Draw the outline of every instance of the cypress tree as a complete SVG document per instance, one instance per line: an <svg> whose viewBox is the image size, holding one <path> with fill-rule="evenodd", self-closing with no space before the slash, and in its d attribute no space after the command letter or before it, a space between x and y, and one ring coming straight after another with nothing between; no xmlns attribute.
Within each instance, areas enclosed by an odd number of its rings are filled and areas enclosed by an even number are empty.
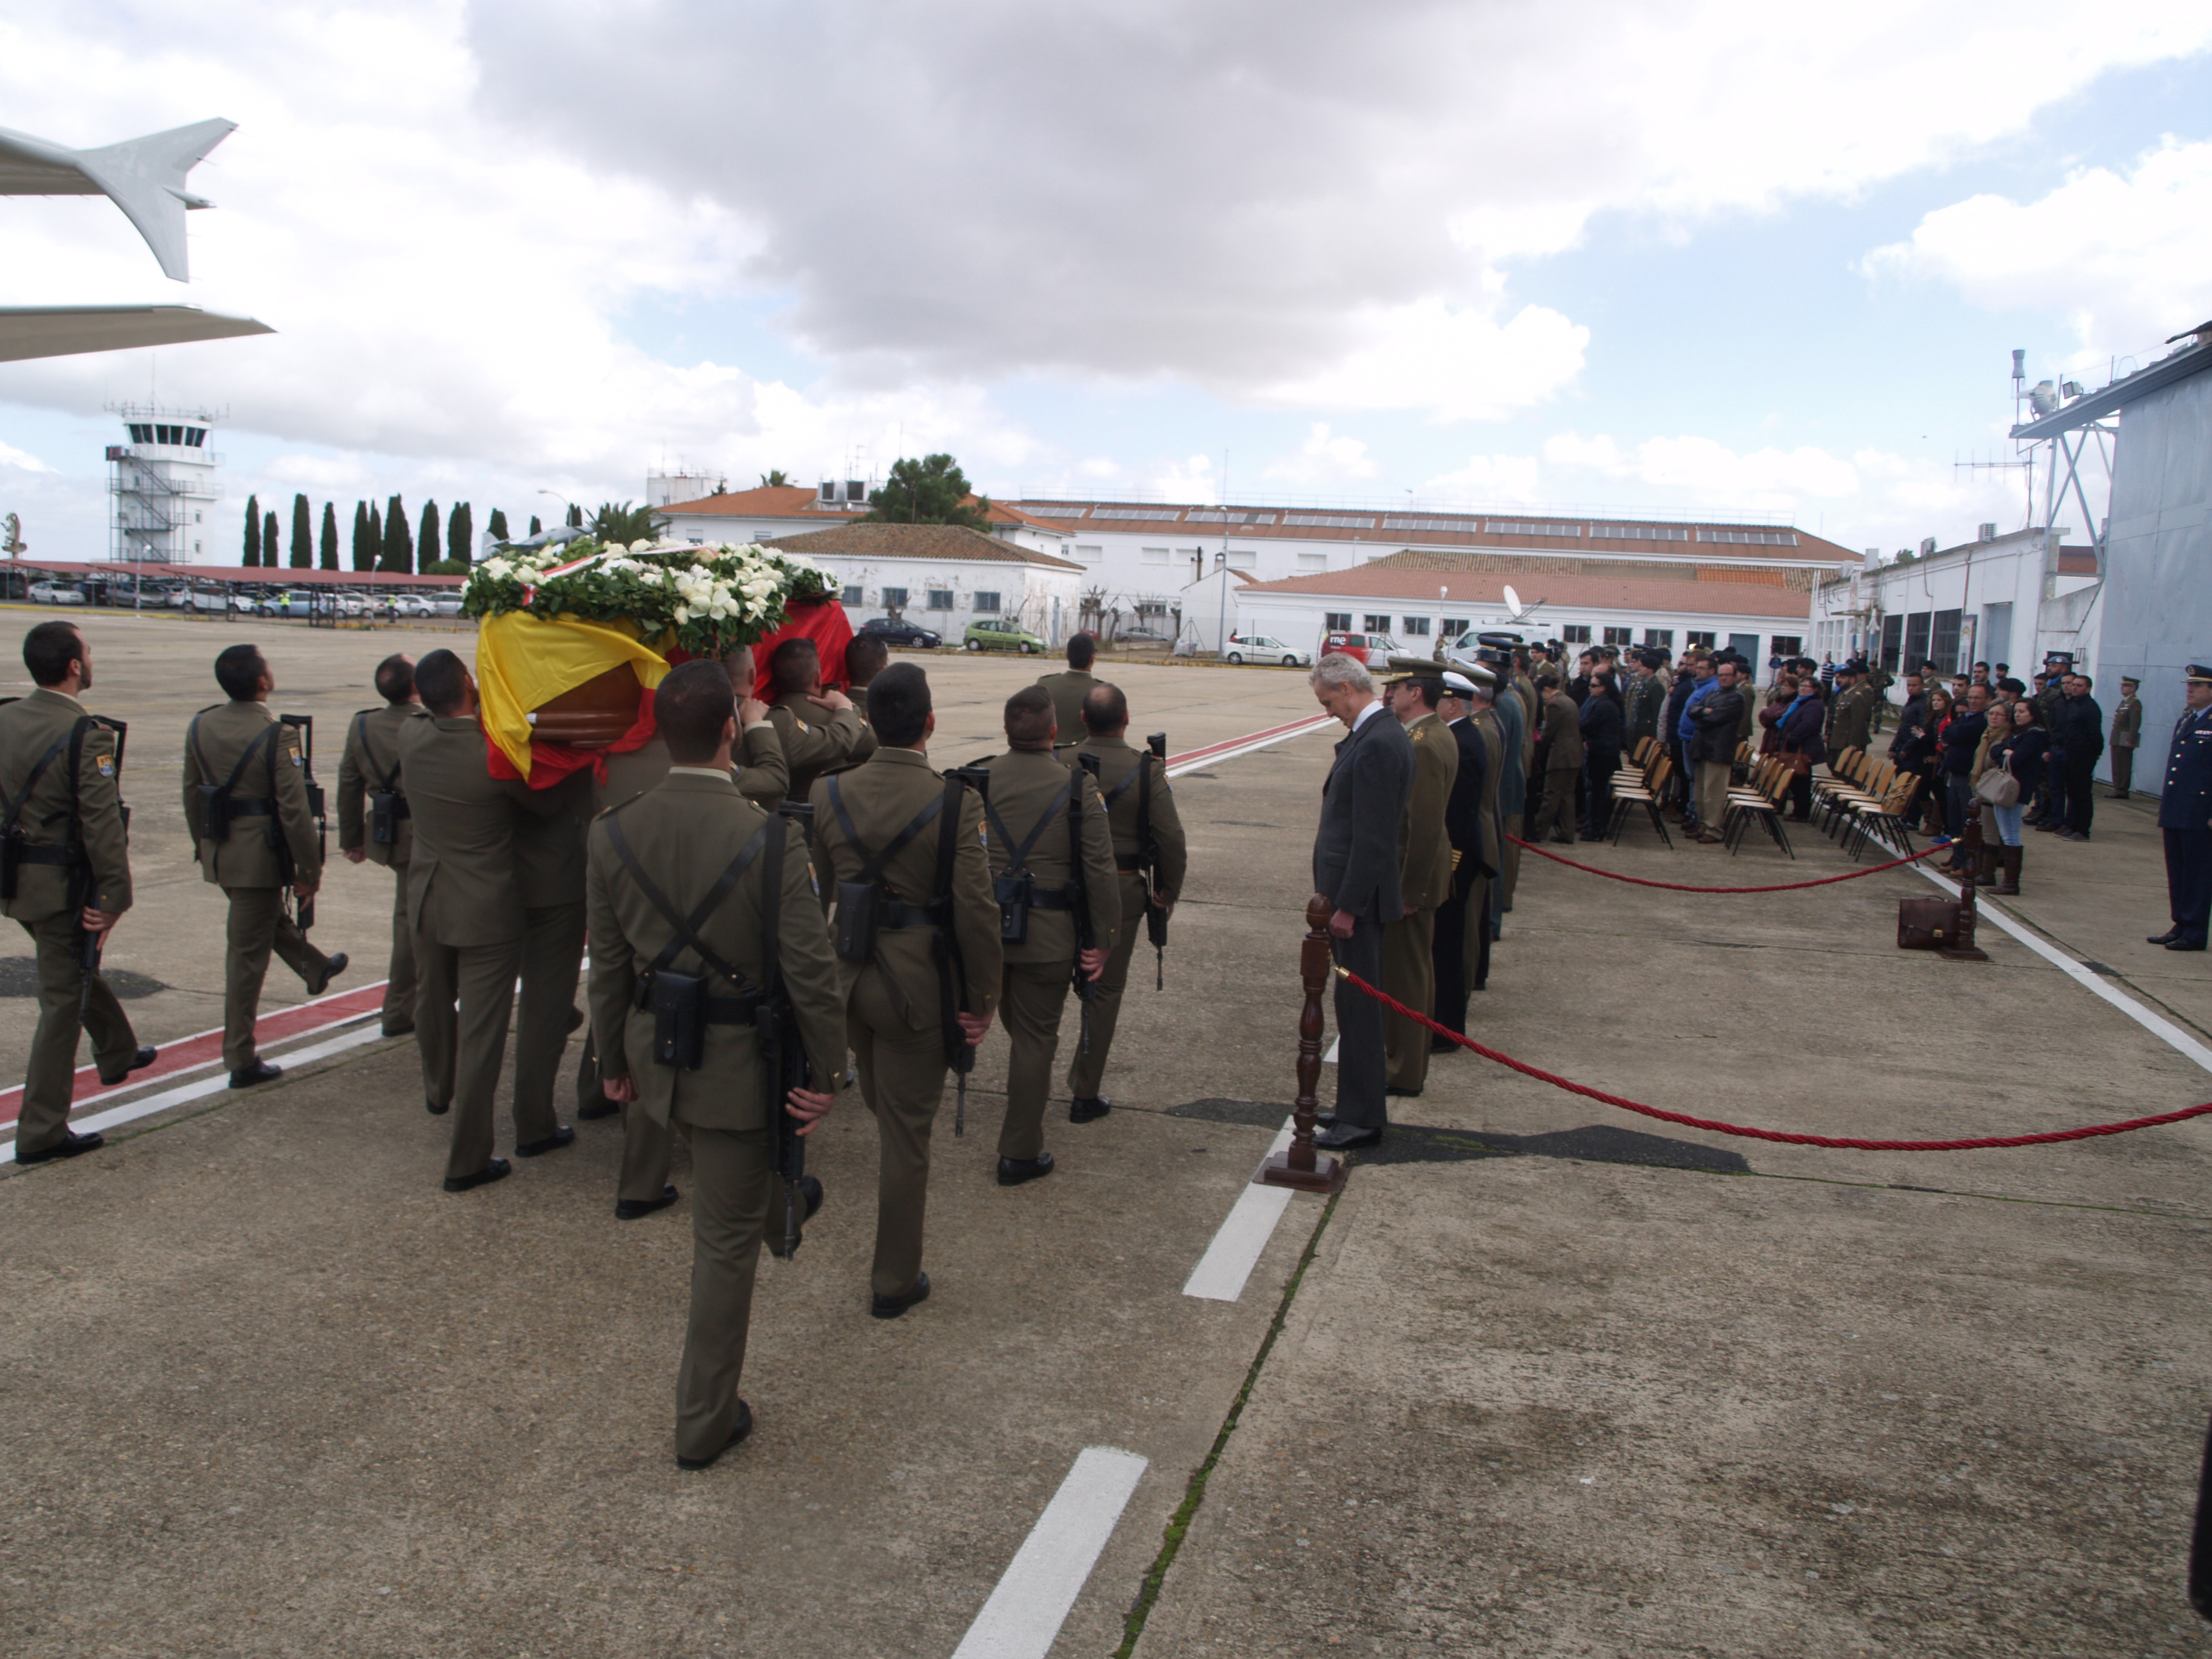
<svg viewBox="0 0 2212 1659"><path fill-rule="evenodd" d="M326 501L321 523L319 538L319 564L321 568L334 571L338 569L338 537L334 503Z"/></svg>
<svg viewBox="0 0 2212 1659"><path fill-rule="evenodd" d="M529 535L533 538L544 533L540 519L536 515L532 515L530 520Z"/></svg>
<svg viewBox="0 0 2212 1659"><path fill-rule="evenodd" d="M449 515L447 537L448 558L465 566L471 562L474 536L472 507L471 503L465 501L456 505Z"/></svg>
<svg viewBox="0 0 2212 1659"><path fill-rule="evenodd" d="M382 550L379 569L393 574L411 574L413 568L413 546L411 532L401 495L395 494L389 498L384 516Z"/></svg>
<svg viewBox="0 0 2212 1659"><path fill-rule="evenodd" d="M263 550L262 563L264 568L273 568L277 563L280 531L276 514L273 509L264 512L262 546Z"/></svg>
<svg viewBox="0 0 2212 1659"><path fill-rule="evenodd" d="M246 567L258 567L260 562L261 537L261 522L257 497L250 495L245 510L245 526L242 562Z"/></svg>
<svg viewBox="0 0 2212 1659"><path fill-rule="evenodd" d="M351 568L356 571L371 570L374 568L376 548L368 531L368 507L365 501L357 501L351 539Z"/></svg>
<svg viewBox="0 0 2212 1659"><path fill-rule="evenodd" d="M419 523L419 554L416 568L419 571L427 572L444 557L441 544L440 516L435 500L428 500L422 507Z"/></svg>
<svg viewBox="0 0 2212 1659"><path fill-rule="evenodd" d="M494 508L488 520L487 529L489 533L495 542L504 542L509 539L510 534L503 509Z"/></svg>
<svg viewBox="0 0 2212 1659"><path fill-rule="evenodd" d="M584 523L582 511L580 506L572 504L568 507L566 521L568 526L580 528Z"/></svg>
<svg viewBox="0 0 2212 1659"><path fill-rule="evenodd" d="M383 532L380 509L372 502L368 508L368 532L366 538L368 557L367 564L362 568L374 570L380 567L382 558Z"/></svg>
<svg viewBox="0 0 2212 1659"><path fill-rule="evenodd" d="M297 493L293 505L289 555L289 566L297 568L311 568L313 560L313 520L308 500L303 493Z"/></svg>

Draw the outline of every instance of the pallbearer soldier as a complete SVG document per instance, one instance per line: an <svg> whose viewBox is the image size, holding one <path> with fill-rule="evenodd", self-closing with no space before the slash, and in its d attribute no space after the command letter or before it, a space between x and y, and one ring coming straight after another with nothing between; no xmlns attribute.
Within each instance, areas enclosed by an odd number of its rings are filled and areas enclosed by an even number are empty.
<svg viewBox="0 0 2212 1659"><path fill-rule="evenodd" d="M2138 681L2124 676L2120 682L2121 695L2113 714L2109 747L2112 788L2107 799L2127 799L2131 791L2133 759L2141 740L2142 703L2137 695Z"/></svg>
<svg viewBox="0 0 2212 1659"><path fill-rule="evenodd" d="M416 969L405 901L413 834L399 763L399 728L408 720L424 717L415 686L412 659L396 653L378 665L374 683L386 702L381 708L358 711L351 722L340 765L337 804L341 853L351 863L371 861L391 869L395 878L392 951L381 1020L382 1034L392 1037L413 1031Z"/></svg>
<svg viewBox="0 0 2212 1659"><path fill-rule="evenodd" d="M831 1083L844 1062L842 985L794 828L743 798L732 779L732 750L739 738L729 683L714 664L692 662L674 668L654 693L654 716L672 762L665 780L645 796L600 816L590 832L591 1017L609 1094L671 1129L680 1123L693 1152L695 1249L688 1334L678 1378L675 1449L679 1468L702 1469L747 1436L754 1419L738 1391L758 1254L777 1184L772 1173L771 1109L786 1111L804 1135L832 1104ZM778 980L789 1002L813 1087L785 1087L763 1062L763 994ZM819 1205L820 1182L806 1177L807 1214Z"/></svg>
<svg viewBox="0 0 2212 1659"><path fill-rule="evenodd" d="M310 942L284 906L285 889L304 903L319 887L321 854L297 736L265 706L276 683L258 649L244 643L225 649L216 660L216 678L231 701L200 711L188 726L184 761L183 807L205 881L222 886L228 900L223 1055L234 1089L274 1079L283 1069L258 1059L253 1034L258 1000L271 950L303 980L310 997L319 996L349 960L344 952L325 955Z"/></svg>
<svg viewBox="0 0 2212 1659"><path fill-rule="evenodd" d="M1064 758L1066 751L1081 743L1085 733L1080 714L1084 700L1099 682L1091 672L1095 660L1096 640L1089 632L1079 632L1070 637L1065 648L1068 669L1041 677L1037 684L1048 692L1052 702L1058 735L1054 747Z"/></svg>
<svg viewBox="0 0 2212 1659"><path fill-rule="evenodd" d="M1382 989L1409 1008L1426 1012L1435 1005L1433 947L1437 908L1452 892L1452 858L1445 818L1459 764L1458 744L1436 713L1443 688L1439 670L1416 659L1393 657L1390 667L1404 672L1389 686L1391 711L1406 729L1414 755L1412 787L1399 829L1402 914L1383 928ZM1413 1020L1390 1012L1385 1025L1386 1085L1389 1093L1418 1097L1425 1087L1431 1043L1428 1031Z"/></svg>
<svg viewBox="0 0 2212 1659"><path fill-rule="evenodd" d="M879 636L863 633L848 641L845 648L845 665L854 711L862 722L863 730L840 770L862 763L873 753L877 745L872 729L866 723L866 690L888 663L888 647Z"/></svg>
<svg viewBox="0 0 2212 1659"><path fill-rule="evenodd" d="M849 760L866 730L849 698L837 690L823 687L817 647L811 639L795 637L781 641L769 656L775 696L769 712L789 773L789 799L807 801L815 781Z"/></svg>
<svg viewBox="0 0 2212 1659"><path fill-rule="evenodd" d="M2181 952L2207 949L2209 920L2212 920L2212 666L2191 665L2186 668L2185 708L2177 722L2170 744L2159 808L2169 889L2171 929L2148 942Z"/></svg>
<svg viewBox="0 0 2212 1659"><path fill-rule="evenodd" d="M965 1073L992 1020L1002 968L998 917L982 836L982 805L969 789L930 770L925 750L935 726L927 676L913 664L889 666L868 687L869 716L879 748L864 766L821 780L812 792L817 841L838 885L834 942L847 981L847 1030L865 1103L878 1121L880 1144L878 1214L872 1278L874 1316L896 1318L930 1292L921 1264L931 1132L950 1068Z"/></svg>
<svg viewBox="0 0 2212 1659"><path fill-rule="evenodd" d="M1012 1046L996 1178L1004 1187L1049 1175L1054 1159L1043 1147L1042 1123L1064 1006L1073 981L1085 1003L1114 947L1121 908L1111 830L1089 768L1057 762L1052 698L1042 685L1016 692L1006 703L1003 723L1010 750L986 764L989 777L984 799L989 857L1000 913L1004 966L1000 1004Z"/></svg>
<svg viewBox="0 0 2212 1659"><path fill-rule="evenodd" d="M1458 748L1458 764L1444 817L1453 861L1450 891L1436 913L1432 954L1435 973L1435 1019L1453 1031L1464 1033L1470 984L1480 989L1486 981L1489 947L1487 884L1498 869L1496 808L1503 739L1490 703L1493 677L1486 670L1472 665L1444 672L1437 712ZM1455 1047L1442 1037L1432 1037L1431 1052L1444 1052Z"/></svg>
<svg viewBox="0 0 2212 1659"><path fill-rule="evenodd" d="M39 623L25 637L22 657L37 690L0 708L0 902L33 941L39 977L40 1016L30 1053L14 1143L16 1163L31 1164L91 1152L105 1144L100 1133L76 1134L66 1127L81 1030L90 1030L100 1083L110 1087L158 1057L155 1048L138 1046L128 1019L97 966L97 950L132 901L125 824L118 793L118 729L87 713L77 698L92 685L91 653L74 625L58 621Z"/></svg>
<svg viewBox="0 0 2212 1659"><path fill-rule="evenodd" d="M1186 878L1187 846L1161 756L1151 750L1134 750L1125 741L1129 715L1125 696L1117 686L1101 681L1085 696L1081 709L1086 737L1073 753L1078 767L1086 755L1097 757L1097 780L1108 817L1117 871L1120 927L1103 971L1091 988L1087 1051L1079 1043L1066 1079L1072 1091L1071 1122L1082 1123L1106 1115L1111 1105L1100 1090L1133 953L1155 923L1164 930Z"/></svg>
<svg viewBox="0 0 2212 1659"><path fill-rule="evenodd" d="M401 755L416 832L408 893L418 975L416 1014L428 1109L435 1115L453 1109L454 1121L444 1188L459 1194L502 1178L511 1171L508 1160L493 1157L494 1107L526 928L524 891L515 848L516 798L489 774L475 683L455 653L441 649L427 653L416 667L416 685L431 717L401 727ZM519 1091L515 1100L517 1155L532 1157L572 1143L574 1132L557 1123L549 1099L527 1099ZM520 803L557 811L557 801Z"/></svg>

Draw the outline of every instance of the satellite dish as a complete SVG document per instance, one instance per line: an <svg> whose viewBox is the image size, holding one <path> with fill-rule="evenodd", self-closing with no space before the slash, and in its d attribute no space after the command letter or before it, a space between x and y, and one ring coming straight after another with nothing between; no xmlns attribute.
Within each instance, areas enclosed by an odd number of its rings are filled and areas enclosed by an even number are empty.
<svg viewBox="0 0 2212 1659"><path fill-rule="evenodd" d="M1511 585L1508 584L1503 587L1504 598L1510 611L1517 617L1522 607L1516 592Z"/></svg>

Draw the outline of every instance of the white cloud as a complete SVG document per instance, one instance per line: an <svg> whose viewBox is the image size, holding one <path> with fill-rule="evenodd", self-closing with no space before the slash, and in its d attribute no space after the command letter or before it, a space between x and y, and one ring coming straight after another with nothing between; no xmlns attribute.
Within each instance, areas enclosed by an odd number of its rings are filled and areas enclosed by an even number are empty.
<svg viewBox="0 0 2212 1659"><path fill-rule="evenodd" d="M1758 510L1787 509L1804 499L1837 499L1856 494L1860 482L1850 464L1811 446L1784 452L1771 447L1741 455L1712 439L1688 435L1647 440L1627 452L1608 435L1585 438L1571 432L1554 435L1544 444L1544 458L1560 465L1593 470L1612 479Z"/></svg>
<svg viewBox="0 0 2212 1659"><path fill-rule="evenodd" d="M1304 487L1345 483L1373 477L1380 470L1377 463L1368 456L1366 442L1346 434L1334 434L1326 422L1311 424L1306 439L1295 454L1279 457L1267 465L1262 474L1263 479Z"/></svg>
<svg viewBox="0 0 2212 1659"><path fill-rule="evenodd" d="M0 441L0 465L33 473L52 473L58 471L31 453Z"/></svg>
<svg viewBox="0 0 2212 1659"><path fill-rule="evenodd" d="M1540 491L1540 463L1535 456L1475 454L1462 466L1428 480L1423 492L1442 502L1471 501L1485 504L1516 505L1536 501Z"/></svg>
<svg viewBox="0 0 2212 1659"><path fill-rule="evenodd" d="M1970 301L1991 309L2030 308L2068 316L2082 353L2070 367L2104 363L2110 355L2154 351L2157 343L2212 314L2212 143L2179 143L2170 138L2122 172L2100 167L2081 170L2038 200L2021 204L1997 195L1978 195L1926 215L1907 240L1873 250L1863 263L1869 274L1935 277L1953 283Z"/></svg>
<svg viewBox="0 0 2212 1659"><path fill-rule="evenodd" d="M1367 410L1427 409L1439 419L1498 418L1554 393L1581 369L1590 331L1553 310L1526 305L1502 326L1480 309L1454 310L1437 300L1423 302L1364 313L1350 320L1347 349L1331 364L1316 371L1256 389L1255 400L1280 407Z"/></svg>

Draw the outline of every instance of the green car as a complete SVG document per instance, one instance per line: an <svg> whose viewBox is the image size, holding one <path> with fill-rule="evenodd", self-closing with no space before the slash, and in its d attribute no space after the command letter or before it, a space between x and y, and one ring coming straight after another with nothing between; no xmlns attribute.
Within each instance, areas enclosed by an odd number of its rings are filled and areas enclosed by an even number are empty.
<svg viewBox="0 0 2212 1659"><path fill-rule="evenodd" d="M963 649L971 652L994 649L1017 650L1026 654L1040 653L1046 648L1043 640L1014 623L1003 620L975 620L968 624L963 638Z"/></svg>

